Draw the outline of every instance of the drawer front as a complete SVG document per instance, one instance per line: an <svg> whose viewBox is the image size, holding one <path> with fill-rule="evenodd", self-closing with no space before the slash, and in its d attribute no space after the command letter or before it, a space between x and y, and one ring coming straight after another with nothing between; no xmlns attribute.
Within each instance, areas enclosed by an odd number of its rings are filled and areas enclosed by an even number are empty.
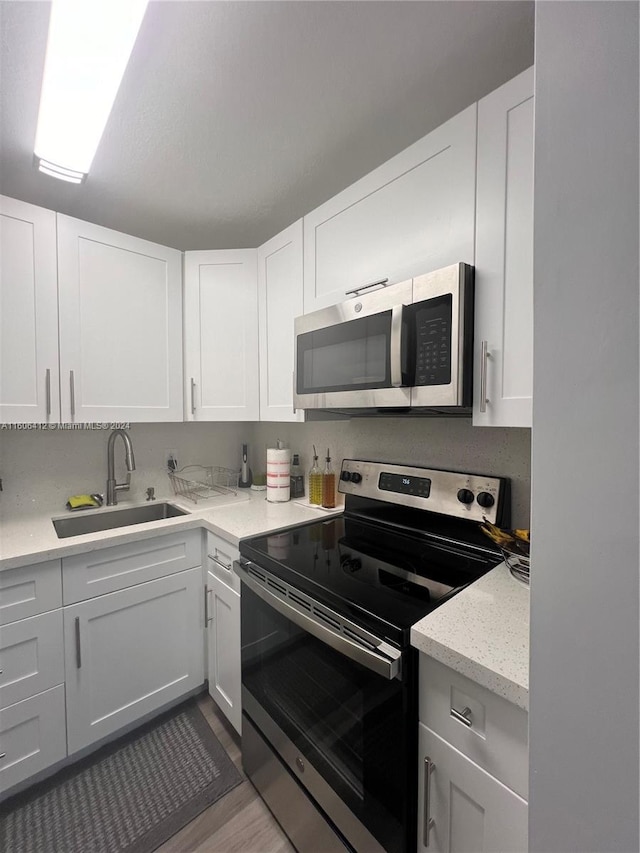
<svg viewBox="0 0 640 853"><path fill-rule="evenodd" d="M233 572L233 562L239 559L240 554L238 548L215 534L207 533L207 551L208 569L219 579L228 586L232 588L235 592L240 593L240 580L237 575Z"/></svg>
<svg viewBox="0 0 640 853"><path fill-rule="evenodd" d="M0 634L0 708L5 708L64 682L63 618L61 609L58 609L4 626Z"/></svg>
<svg viewBox="0 0 640 853"><path fill-rule="evenodd" d="M528 715L525 711L460 674L425 655L420 655L420 721L522 797L528 799ZM470 724L466 724L461 717L466 717Z"/></svg>
<svg viewBox="0 0 640 853"><path fill-rule="evenodd" d="M0 757L0 795L19 783L66 757L65 693L63 684L4 709L0 717Z"/></svg>
<svg viewBox="0 0 640 853"><path fill-rule="evenodd" d="M0 572L0 626L61 607L62 602L61 568L60 560L53 560Z"/></svg>
<svg viewBox="0 0 640 853"><path fill-rule="evenodd" d="M190 530L177 534L169 534L81 554L63 559L62 563L64 604L70 604L129 587L202 565L201 530Z"/></svg>

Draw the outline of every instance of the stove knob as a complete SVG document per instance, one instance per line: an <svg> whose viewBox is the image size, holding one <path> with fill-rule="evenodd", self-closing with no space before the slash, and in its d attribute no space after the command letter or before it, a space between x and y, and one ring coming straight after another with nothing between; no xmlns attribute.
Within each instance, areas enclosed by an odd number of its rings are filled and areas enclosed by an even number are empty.
<svg viewBox="0 0 640 853"><path fill-rule="evenodd" d="M360 483L362 480L362 475L358 472L353 472L351 475L351 481L356 484Z"/></svg>
<svg viewBox="0 0 640 853"><path fill-rule="evenodd" d="M341 471L341 480L346 482L352 480L352 476L350 472L346 470Z"/></svg>
<svg viewBox="0 0 640 853"><path fill-rule="evenodd" d="M477 501L480 506L484 508L489 508L493 506L495 502L494 496L487 492L480 492L477 497Z"/></svg>
<svg viewBox="0 0 640 853"><path fill-rule="evenodd" d="M474 499L474 494L470 490L462 488L457 493L458 501L464 504L469 504L473 503Z"/></svg>

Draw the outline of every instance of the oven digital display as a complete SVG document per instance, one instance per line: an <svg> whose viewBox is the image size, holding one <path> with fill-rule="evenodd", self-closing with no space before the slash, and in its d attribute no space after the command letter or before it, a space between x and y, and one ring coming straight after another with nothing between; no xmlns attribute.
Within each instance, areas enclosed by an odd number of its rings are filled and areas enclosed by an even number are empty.
<svg viewBox="0 0 640 853"><path fill-rule="evenodd" d="M386 472L382 472L379 477L378 487L381 490L419 497L428 498L430 494L431 480L427 478L417 477L391 473Z"/></svg>

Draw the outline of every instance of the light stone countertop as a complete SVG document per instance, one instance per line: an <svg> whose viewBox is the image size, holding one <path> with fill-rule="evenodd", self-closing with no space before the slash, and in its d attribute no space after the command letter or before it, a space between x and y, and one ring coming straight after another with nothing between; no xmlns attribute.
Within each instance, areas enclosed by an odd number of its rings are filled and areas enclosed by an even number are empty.
<svg viewBox="0 0 640 853"><path fill-rule="evenodd" d="M411 631L411 644L421 651L522 708L528 711L529 676L529 587L512 576L505 564L501 564L414 625Z"/></svg>
<svg viewBox="0 0 640 853"><path fill-rule="evenodd" d="M333 512L302 505L296 501L273 503L266 500L266 492L239 490L237 497L226 496L195 504L188 500L171 495L157 495L157 501L167 501L188 511L188 515L66 538L58 539L51 519L85 514L93 514L142 505L120 499L117 507L105 507L80 513L71 513L54 507L48 512L41 511L13 514L7 507L0 518L0 571L11 569L30 564L86 552L186 529L202 528L217 534L236 546L241 538L259 535L341 513L343 506L339 504Z"/></svg>
<svg viewBox="0 0 640 853"><path fill-rule="evenodd" d="M417 623L411 630L411 642L413 646L523 708L528 709L529 601L529 588L511 576L503 563ZM195 503L170 495L158 495L157 500L170 502L188 511L188 515L62 539L58 539L51 518L71 517L71 513L54 508L47 512L40 510L12 515L9 508L5 508L0 519L0 571L183 530L201 528L217 534L235 546L244 538L263 534L342 513L342 504L332 512L305 506L296 501L273 503L266 501L265 492L238 491L238 496ZM90 514L113 511L115 507L105 507L83 513ZM118 508L140 505L120 498Z"/></svg>

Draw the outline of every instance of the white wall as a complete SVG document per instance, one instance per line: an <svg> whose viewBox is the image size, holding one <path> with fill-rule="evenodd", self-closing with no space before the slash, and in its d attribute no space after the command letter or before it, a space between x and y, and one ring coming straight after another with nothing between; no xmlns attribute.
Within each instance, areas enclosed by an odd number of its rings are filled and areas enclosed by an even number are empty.
<svg viewBox="0 0 640 853"><path fill-rule="evenodd" d="M534 853L638 851L639 595L638 490L639 459L638 184L638 2L538 2L536 15L534 313L534 402L532 454L532 551L530 714L530 850Z"/></svg>

